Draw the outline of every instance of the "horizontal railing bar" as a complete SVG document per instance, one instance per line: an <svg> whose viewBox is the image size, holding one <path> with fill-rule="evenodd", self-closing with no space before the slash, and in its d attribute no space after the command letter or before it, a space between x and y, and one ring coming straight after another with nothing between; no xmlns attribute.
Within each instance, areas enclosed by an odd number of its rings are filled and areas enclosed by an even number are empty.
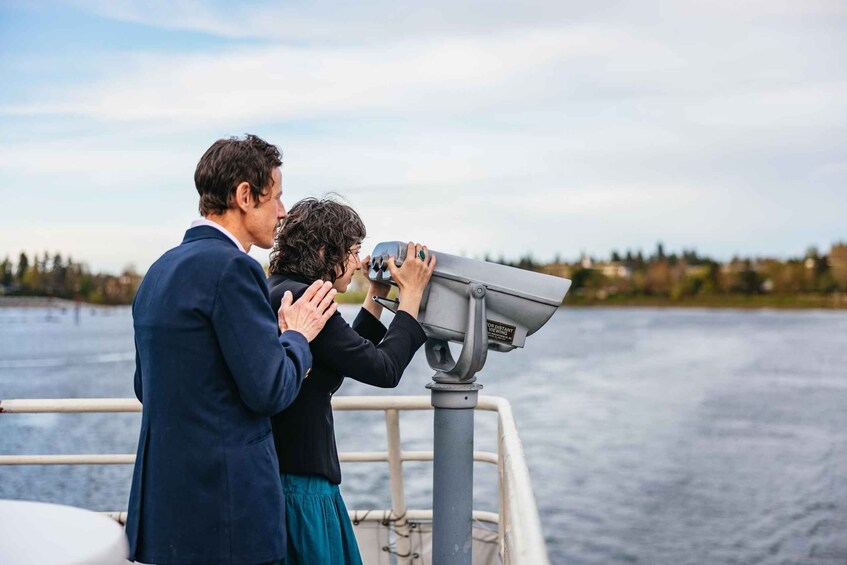
<svg viewBox="0 0 847 565"><path fill-rule="evenodd" d="M20 399L0 400L0 413L95 413L118 412L141 412L142 407L140 402L133 398L80 398L76 399Z"/></svg>
<svg viewBox="0 0 847 565"><path fill-rule="evenodd" d="M78 398L76 399L14 399L0 400L0 413L93 413L116 412L141 412L142 404L133 398ZM361 410L385 410L389 409L408 410L432 410L430 396L400 396L396 397L374 396L365 396L347 397L333 397L332 404L333 408L340 411ZM496 397L480 396L477 410L498 411L498 406Z"/></svg>
<svg viewBox="0 0 847 565"><path fill-rule="evenodd" d="M391 510L348 510L348 514L352 522L366 522L376 521L380 522L391 521L395 521L399 519ZM433 516L432 510L408 510L403 518L412 521L431 521ZM473 520L495 524L499 524L499 517L497 513L485 511L473 511ZM101 512L99 513L109 517L123 525L126 524L127 512Z"/></svg>
<svg viewBox="0 0 847 565"><path fill-rule="evenodd" d="M362 451L360 452L343 452L339 454L341 462L388 462L388 453L380 451ZM434 456L432 451L401 451L400 458L403 461L432 461ZM497 464L498 460L497 454L492 452L475 451L473 456L475 461Z"/></svg>
<svg viewBox="0 0 847 565"><path fill-rule="evenodd" d="M87 465L124 464L134 464L136 456L131 454L71 454L69 455L0 455L0 465Z"/></svg>
<svg viewBox="0 0 847 565"><path fill-rule="evenodd" d="M129 454L74 454L52 455L0 455L0 466L5 465L74 465L131 464L135 463L135 455ZM381 451L362 451L360 452L340 452L339 457L341 462L388 462L388 453ZM402 451L400 457L401 461L433 461L433 451ZM475 451L473 461L497 464L497 454L492 452Z"/></svg>
<svg viewBox="0 0 847 565"><path fill-rule="evenodd" d="M474 461L484 462L496 465L498 464L498 457L497 453L489 452L482 452L474 451Z"/></svg>
<svg viewBox="0 0 847 565"><path fill-rule="evenodd" d="M349 510L348 514L352 522L376 521L380 522L391 521L397 521L400 517L387 508L386 510ZM433 510L410 509L405 513L404 518L410 521L431 521L433 518ZM493 512L475 510L472 514L473 520L495 524L499 523L499 517L497 513Z"/></svg>
<svg viewBox="0 0 847 565"><path fill-rule="evenodd" d="M385 410L389 409L406 410L432 410L431 400L429 396L398 396L394 397L382 396L333 396L332 401L332 408L339 411L358 410Z"/></svg>
<svg viewBox="0 0 847 565"><path fill-rule="evenodd" d="M472 515L474 520L495 524L499 524L499 516L496 512L484 511L473 511Z"/></svg>

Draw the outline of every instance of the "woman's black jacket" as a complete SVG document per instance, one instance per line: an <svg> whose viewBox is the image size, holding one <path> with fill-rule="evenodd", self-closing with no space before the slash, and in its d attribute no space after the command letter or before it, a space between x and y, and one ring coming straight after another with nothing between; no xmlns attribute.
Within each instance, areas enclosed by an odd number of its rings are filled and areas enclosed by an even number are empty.
<svg viewBox="0 0 847 565"><path fill-rule="evenodd" d="M383 388L396 388L404 371L416 352L427 339L418 321L402 310L396 314L388 329L370 313L361 309L351 327L338 312L332 316L320 333L309 345L314 359L311 373L303 382L298 396L290 406L271 419L280 472L285 473L322 475L336 485L342 481L335 439L331 398L345 377ZM294 274L272 274L269 279L271 303L275 313L279 309L284 292L290 290L296 301L308 287L310 282Z"/></svg>

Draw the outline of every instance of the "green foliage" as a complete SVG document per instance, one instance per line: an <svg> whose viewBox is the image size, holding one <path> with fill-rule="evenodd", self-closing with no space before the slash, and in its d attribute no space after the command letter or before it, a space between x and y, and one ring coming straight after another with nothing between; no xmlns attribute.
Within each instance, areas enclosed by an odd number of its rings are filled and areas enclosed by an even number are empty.
<svg viewBox="0 0 847 565"><path fill-rule="evenodd" d="M14 280L14 276L13 265L7 256L0 267L0 283L5 287L10 286Z"/></svg>
<svg viewBox="0 0 847 565"><path fill-rule="evenodd" d="M655 252L647 259L641 250L627 249L623 255L616 250L610 252L611 263L587 258L569 263L557 254L554 263L545 264L536 260L530 252L515 261L509 262L501 255L495 262L523 269L545 272L571 279L572 289L566 301L570 303L719 305L770 304L780 307L826 306L847 308L847 243L836 243L825 255L815 248L808 249L804 257L785 260L770 259L734 258L724 264L685 248L680 253L668 252L662 243L658 243ZM0 264L0 293L59 297L103 304L127 304L131 302L142 278L130 265L119 275L90 272L86 266L60 254L34 254L31 258L21 251L16 265L7 256ZM365 295L364 289L353 289L338 300L361 303ZM485 260L493 261L486 253Z"/></svg>
<svg viewBox="0 0 847 565"><path fill-rule="evenodd" d="M19 258L17 270L15 275L16 281L22 281L27 272L29 268L29 261L27 255L23 252L21 252Z"/></svg>
<svg viewBox="0 0 847 565"><path fill-rule="evenodd" d="M826 255L811 247L804 257L785 260L744 258L736 257L724 264L702 255L692 249L684 249L679 253L670 252L659 242L655 251L648 259L640 250L627 249L624 255L612 249L609 262L586 258L572 263L563 262L558 254L552 265L540 265L528 254L516 262L507 262L501 258L499 263L569 277L573 283L567 301L583 303L616 303L644 299L684 304L693 303L735 304L730 297L752 300L756 296L770 296L761 304L772 303L778 306L824 304L831 304L839 307L847 301L838 294L847 291L847 244L837 243ZM814 295L830 298L821 302L814 298L799 300Z"/></svg>
<svg viewBox="0 0 847 565"><path fill-rule="evenodd" d="M0 264L0 293L15 295L42 296L52 296L68 299L77 299L87 302L102 304L130 304L142 278L129 266L119 275L90 273L84 264L76 263L71 259L64 260L58 252L51 257L46 251L41 255L35 255L31 263L26 253L20 252L17 267L13 268L12 262L7 258Z"/></svg>

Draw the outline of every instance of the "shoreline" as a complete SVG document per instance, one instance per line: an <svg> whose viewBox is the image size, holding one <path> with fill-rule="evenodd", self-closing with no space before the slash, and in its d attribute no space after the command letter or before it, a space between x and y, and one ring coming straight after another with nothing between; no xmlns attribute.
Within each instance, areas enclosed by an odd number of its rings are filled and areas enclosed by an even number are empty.
<svg viewBox="0 0 847 565"><path fill-rule="evenodd" d="M20 296L0 295L0 309L11 309L46 308L64 310L78 308L94 308L127 307L131 304L103 304L86 302L54 297L38 296Z"/></svg>
<svg viewBox="0 0 847 565"><path fill-rule="evenodd" d="M666 297L628 297L616 296L600 299L568 294L565 298L562 307L601 308L619 307L624 308L666 308L683 309L687 308L710 309L756 310L763 309L796 310L847 310L847 294L830 295L795 295L791 296L777 295L721 295L695 298L687 297L676 300ZM366 292L355 291L336 295L336 302L340 304L361 304L366 296Z"/></svg>
<svg viewBox="0 0 847 565"><path fill-rule="evenodd" d="M563 306L586 308L595 307L656 308L686 308L752 310L768 309L785 310L847 310L847 296L843 295L822 296L818 295L799 295L791 296L757 295L753 296L737 295L721 295L706 297L673 299L661 297L610 297L602 300L579 297L566 296Z"/></svg>
<svg viewBox="0 0 847 565"><path fill-rule="evenodd" d="M847 310L847 294L826 296L815 295L783 296L762 295L750 296L736 296L730 295L694 298L685 298L677 300L657 297L608 297L602 300L594 298L567 295L561 307L574 308L634 308L709 309L756 310L766 309L785 310L825 310L836 311ZM81 302L60 298L39 296L16 296L0 295L0 309L15 308L54 308L58 309L127 307L131 304L120 304L112 305ZM336 303L347 305L361 305L367 293L354 291L336 296Z"/></svg>

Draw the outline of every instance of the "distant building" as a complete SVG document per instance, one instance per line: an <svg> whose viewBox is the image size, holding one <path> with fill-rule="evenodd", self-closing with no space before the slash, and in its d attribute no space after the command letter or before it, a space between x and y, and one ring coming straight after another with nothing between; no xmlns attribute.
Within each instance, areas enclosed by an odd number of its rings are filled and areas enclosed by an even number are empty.
<svg viewBox="0 0 847 565"><path fill-rule="evenodd" d="M620 262L610 262L606 263L598 263L595 268L595 269L608 278L616 278L629 280L632 275L632 269Z"/></svg>
<svg viewBox="0 0 847 565"><path fill-rule="evenodd" d="M621 262L617 261L601 262L595 263L590 256L583 254L579 264L582 269L591 269L597 271L607 278L624 279L630 279L632 275L632 269Z"/></svg>

